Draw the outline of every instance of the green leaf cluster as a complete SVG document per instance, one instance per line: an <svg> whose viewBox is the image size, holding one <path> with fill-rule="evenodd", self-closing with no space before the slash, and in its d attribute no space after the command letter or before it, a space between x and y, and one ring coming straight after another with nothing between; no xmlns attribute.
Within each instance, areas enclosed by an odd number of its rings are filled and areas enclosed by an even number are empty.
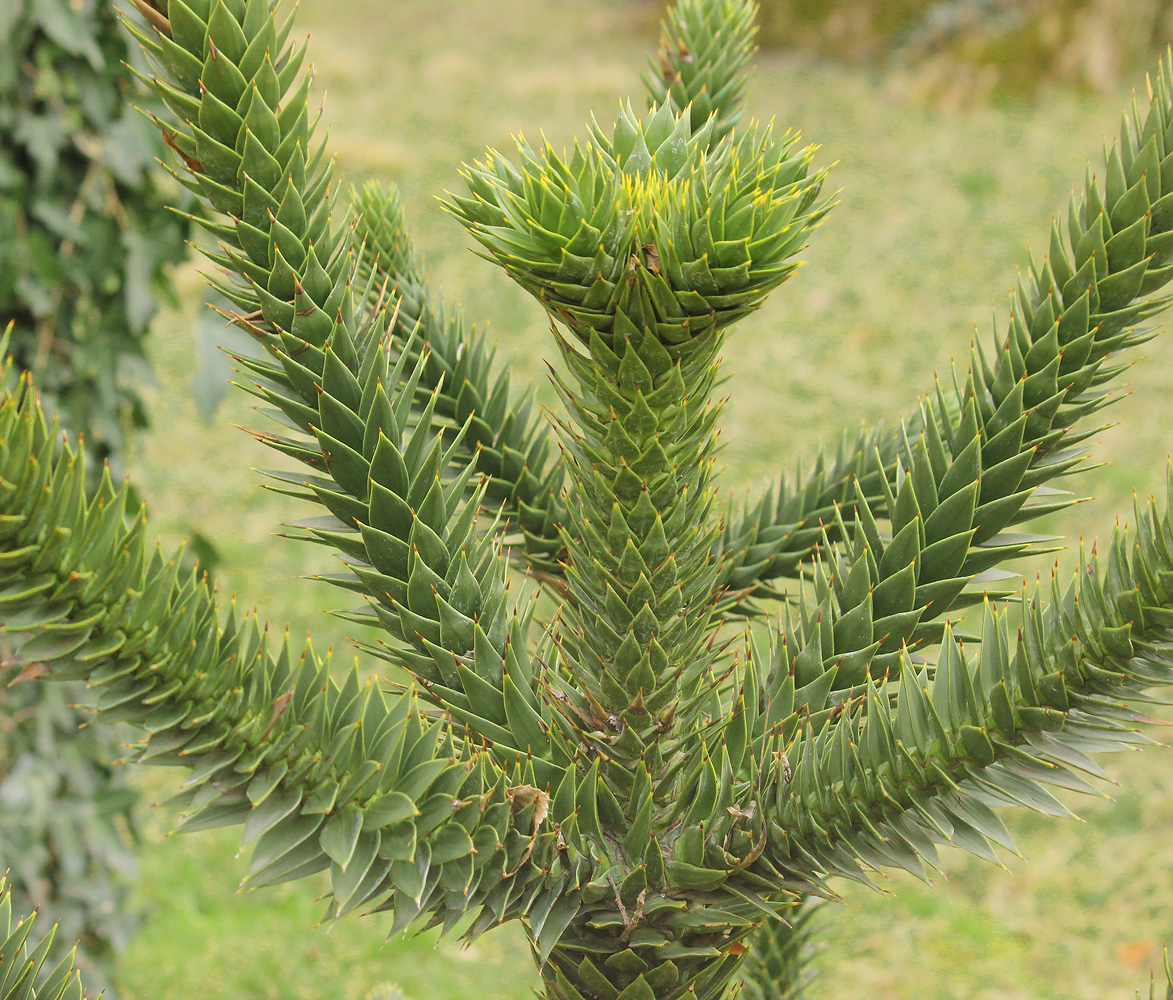
<svg viewBox="0 0 1173 1000"><path fill-rule="evenodd" d="M1102 183L1089 167L1082 194L1073 194L1064 220L1054 219L1047 255L1032 265L1011 295L1009 322L987 347L974 340L969 366L937 381L911 418L892 428L877 427L841 444L833 459L820 453L812 471L800 480L785 475L762 499L730 515L723 545L729 555L728 584L750 598L778 596L767 580L797 576L800 563L824 541L841 544L847 524L860 517L878 568L869 577L874 586L916 557L917 594L896 606L909 614L931 602L936 616L965 602L961 582L1028 551L1043 552L1050 539L1019 530L1023 523L1077 502L1077 498L1059 493L1051 483L1080 469L1098 428L1081 424L1117 397L1110 384L1124 370L1118 355L1153 335L1144 324L1169 301L1153 297L1173 276L1173 216L1169 215L1173 186L1173 122L1166 100L1173 83L1167 60L1161 66L1153 102L1144 116L1137 107L1122 119L1119 140L1106 151ZM915 520L918 528L906 531L909 558L891 556L887 572L880 570L881 553ZM892 524L891 541L877 542L864 509ZM927 545L936 547L925 561L918 554Z"/></svg>
<svg viewBox="0 0 1173 1000"><path fill-rule="evenodd" d="M394 912L397 927L439 910L439 922L454 923L471 908L485 904L485 924L519 914L559 883L553 831L536 814L534 767L522 760L507 771L454 735L446 721L430 719L415 696L387 700L373 683L361 683L353 669L340 686L308 644L298 655L286 639L274 653L260 624L231 613L222 627L208 582L145 545L143 510L105 477L96 496L86 497L84 460L59 442L25 381L2 403L6 552L17 553L4 570L3 613L8 633L27 633L21 655L45 664L60 679L85 679L101 714L139 726L145 738L130 754L147 764L187 765L192 771L176 801L188 809L183 830L244 823L243 841L255 844L247 885L270 885L329 868L337 914L362 905Z"/></svg>
<svg viewBox="0 0 1173 1000"><path fill-rule="evenodd" d="M774 919L764 922L755 935L752 948L748 951L742 970L744 978L741 995L746 1000L800 1000L813 976L810 953L815 947L813 939L819 917L819 900L811 900L792 914L788 920Z"/></svg>
<svg viewBox="0 0 1173 1000"><path fill-rule="evenodd" d="M609 136L596 122L568 155L519 143L520 165L495 154L464 171L469 191L446 202L493 259L548 308L566 374L555 377L563 411L544 425L490 368L491 354L425 284L393 191L367 186L340 212L332 165L315 136L302 55L270 0L140 0L135 31L153 63L149 79L169 108L176 176L211 208L219 287L262 352L236 361L277 427L254 435L299 465L272 473L273 488L320 507L296 532L339 553L342 569L323 578L363 600L340 615L382 630L364 649L402 670L382 687L352 671L336 681L310 646L271 645L255 619L221 618L206 583L145 546L143 513L107 480L87 498L83 460L48 427L27 376L0 398L0 618L52 679L87 681L99 714L138 725L137 759L190 770L179 799L186 830L239 823L253 853L247 885L263 886L329 870L331 912L390 911L393 929L467 923L470 938L504 919L523 920L549 1000L719 1000L745 975L751 997L798 989L810 899L894 866L924 877L945 844L991 859L1014 846L995 809L1011 805L1064 814L1047 785L1087 791L1102 772L1089 753L1142 743L1138 707L1173 680L1173 520L1151 503L1114 536L1103 570L1088 556L1072 585L1021 597L1021 626L1011 620L1008 561L1050 544L1019 526L1071 502L1049 484L1082 468L1092 418L1112 399L1122 351L1143 341L1173 267L1173 61L1162 64L1148 111L1126 117L1101 187L1092 179L1018 289L1007 330L925 398L914 417L847 444L797 490L784 486L724 521L715 502L719 364L724 337L795 269L792 257L828 208L810 152L738 118L754 5L681 0L665 24L676 51L722 51L668 94L654 78L646 116L624 106ZM724 626L759 614L781 601L775 632L761 643L729 641ZM518 599L509 567L529 568L544 594ZM965 635L950 617L981 604L980 629Z"/></svg>
<svg viewBox="0 0 1173 1000"><path fill-rule="evenodd" d="M57 931L56 925L38 939L30 940L37 913L13 921L12 895L7 887L6 878L0 878L0 933L3 939L3 949L0 953L0 997L4 1000L83 1000L85 992L71 952L53 966L46 965L49 957Z"/></svg>
<svg viewBox="0 0 1173 1000"><path fill-rule="evenodd" d="M537 418L531 392L518 397L511 389L508 371L494 372L494 351L483 339L470 337L460 310L446 306L430 293L407 230L398 193L372 180L351 196L355 207L355 243L358 249L358 274L375 295L370 305L377 308L383 295L394 293L395 307L389 320L392 326L391 351L412 351L409 362L424 361L417 390L422 403L434 392L436 416L465 429L457 447L474 462L477 473L486 478L486 499L521 537L523 564L535 572L558 575L562 542L559 536L561 469L551 458L551 441L545 424Z"/></svg>
<svg viewBox="0 0 1173 1000"><path fill-rule="evenodd" d="M809 173L813 149L794 152L794 134L776 142L768 126L714 143L715 117L694 128L692 108L678 109L666 100L639 119L627 105L620 113L610 139L594 121L587 141L565 159L548 146L538 152L519 140L520 168L496 154L464 171L471 197L453 195L447 206L499 264L586 344L594 333L613 349L647 324L672 354L709 330L720 330L752 311L767 293L794 272L784 261L800 249L808 233L825 215L830 203L816 201L826 172Z"/></svg>
<svg viewBox="0 0 1173 1000"><path fill-rule="evenodd" d="M742 116L741 102L748 79L748 64L755 50L753 40L757 31L757 13L751 6L732 0L715 6L702 0L691 0L671 6L661 25L661 43L655 59L650 60L650 71L644 74L644 82L655 104L670 103L678 110L690 109L692 130L699 130L712 118L709 145L715 144L732 132Z"/></svg>

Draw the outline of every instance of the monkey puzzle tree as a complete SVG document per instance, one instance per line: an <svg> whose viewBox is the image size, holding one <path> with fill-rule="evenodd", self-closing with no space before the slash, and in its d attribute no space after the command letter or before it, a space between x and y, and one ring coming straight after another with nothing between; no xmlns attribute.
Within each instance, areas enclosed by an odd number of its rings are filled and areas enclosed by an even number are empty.
<svg viewBox="0 0 1173 1000"><path fill-rule="evenodd" d="M723 337L795 268L791 259L829 208L809 148L739 119L756 11L750 0L681 0L669 13L646 114L624 106L611 130L594 123L569 153L519 141L516 162L492 152L465 170L468 191L445 203L493 259L546 307L566 373L555 381L566 408L550 427L491 370L488 350L427 291L393 192L370 184L338 221L333 166L314 137L303 55L269 0L137 0L145 22L134 29L157 69L152 82L175 116L162 125L182 180L213 209L220 286L265 354L237 359L280 427L255 436L307 468L274 473L277 489L325 508L302 531L340 553L345 570L330 579L364 599L344 616L387 633L366 651L407 672L408 683L332 679L326 659L230 612L222 624L208 585L146 544L144 515L108 480L87 499L82 458L45 423L29 380L12 372L0 408L0 616L48 678L88 680L99 715L140 726L139 760L191 769L179 798L187 831L240 823L253 850L248 885L266 886L328 869L333 912L387 911L391 928L464 925L470 938L507 919L524 922L549 1000L722 998L746 975L746 996L785 996L801 971L791 922L807 899L834 893L828 881L897 866L922 876L944 843L990 858L1011 843L996 806L1066 812L1045 786L1082 789L1100 770L1088 753L1134 743L1147 689L1173 681L1173 522L1151 505L1113 539L1102 574L1093 553L1070 588L1026 595L1019 612L983 590L986 572L1036 548L1022 524L1073 502L1048 484L1079 470L1123 351L1148 336L1137 326L1165 303L1151 297L1173 274L1173 63L1162 63L1147 114L1126 118L1100 186L1092 178L1015 294L1008 330L924 398L914 418L862 436L796 484L787 478L746 510L719 509L714 492L715 383ZM728 630L782 601L781 619L769 643L730 642ZM510 566L529 570L557 609L547 621L508 588ZM965 645L949 620L971 609L979 625Z"/></svg>

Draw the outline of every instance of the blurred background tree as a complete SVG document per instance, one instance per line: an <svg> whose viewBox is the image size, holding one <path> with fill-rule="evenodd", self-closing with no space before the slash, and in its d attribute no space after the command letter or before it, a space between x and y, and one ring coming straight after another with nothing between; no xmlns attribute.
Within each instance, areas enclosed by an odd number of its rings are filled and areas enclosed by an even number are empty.
<svg viewBox="0 0 1173 1000"><path fill-rule="evenodd" d="M171 295L170 267L186 257L187 220L169 209L153 161L163 152L156 128L134 107L143 97L125 63L142 59L137 46L130 46L109 0L1 0L0 5L0 325L13 322L12 349L20 365L33 370L47 405L70 431L83 435L96 473L107 461L116 480L121 479L130 433L148 425L140 390L151 374L144 344L161 295ZM135 867L133 807L137 797L124 770L111 768L120 740L106 728L78 730L84 719L69 692L31 683L0 691L0 872L8 868L16 906L61 922L56 946L64 951L80 940L81 960L93 985L110 987L113 956L128 940L136 921L128 905ZM36 664L16 664L35 674Z"/></svg>
<svg viewBox="0 0 1173 1000"><path fill-rule="evenodd" d="M42 683L0 687L0 872L6 871L16 905L42 913L43 926L59 923L51 967L78 942L78 960L97 989L104 987L107 1000L117 996L111 986L116 954L129 942L138 918L128 902L137 871L134 809L139 794L127 781L127 768L111 766L120 742L105 728L78 730L85 717L73 706L70 691L46 690Z"/></svg>
<svg viewBox="0 0 1173 1000"><path fill-rule="evenodd" d="M152 166L161 146L150 122L134 108L136 89L123 63L142 58L127 47L113 6L104 0L7 0L0 9L0 315L15 322L13 346L17 362L34 371L47 403L71 430L84 435L96 468L109 459L115 479L122 479L121 462L129 431L148 424L139 388L150 375L144 345L159 293L169 289L168 268L186 257L187 220L166 208Z"/></svg>
<svg viewBox="0 0 1173 1000"><path fill-rule="evenodd" d="M1058 83L1100 93L1111 93L1140 65L1147 65L1173 38L1173 3L1168 0L767 0L763 3L760 42L764 49L795 49L895 71L896 83L913 96L954 106L994 96L1029 93L1045 83Z"/></svg>

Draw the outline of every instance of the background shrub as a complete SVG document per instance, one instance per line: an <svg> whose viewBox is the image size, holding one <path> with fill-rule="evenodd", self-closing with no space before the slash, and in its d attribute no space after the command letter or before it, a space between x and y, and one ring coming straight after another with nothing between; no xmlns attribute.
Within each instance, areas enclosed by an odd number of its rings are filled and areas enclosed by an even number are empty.
<svg viewBox="0 0 1173 1000"><path fill-rule="evenodd" d="M1173 39L1173 4L1168 0L777 0L763 4L761 41L762 47L797 48L855 62L896 67L902 82L914 95L955 103L1000 94L1028 92L1048 80L1102 93L1112 92L1139 65L1145 65Z"/></svg>
<svg viewBox="0 0 1173 1000"><path fill-rule="evenodd" d="M145 427L148 419L137 387L149 374L143 346L160 292L168 288L167 267L186 257L187 220L167 209L152 168L161 146L152 124L135 109L133 78L123 63L142 58L128 47L113 6L105 0L8 0L0 6L0 316L15 323L13 350L17 363L34 371L48 408L56 410L70 430L85 435L91 457L111 461L114 478L121 479L121 457L130 428Z"/></svg>
<svg viewBox="0 0 1173 1000"><path fill-rule="evenodd" d="M106 998L116 996L109 986L114 956L126 945L138 921L126 901L136 871L134 809L139 794L126 781L125 768L111 766L118 744L106 728L78 731L81 713L71 705L68 691L45 690L46 685L31 683L0 688L0 869L6 869L15 904L27 912L37 907L45 925L59 923L55 957L79 943L79 959L93 987L106 987Z"/></svg>
<svg viewBox="0 0 1173 1000"><path fill-rule="evenodd" d="M13 322L12 350L20 365L33 370L47 405L71 431L84 435L95 473L108 461L115 479L121 479L129 433L148 424L139 388L150 376L144 343L160 294L170 289L169 267L186 256L187 220L168 209L152 168L163 147L156 130L134 107L143 98L124 62L141 60L137 46L132 49L109 0L3 0L0 4L0 326ZM80 730L85 717L72 706L78 693L29 683L0 691L0 871L9 868L15 906L26 911L35 907L61 927L55 943L60 953L79 940L90 987L108 986L113 955L126 943L136 922L127 906L135 865L132 848L134 793L123 769L111 769L120 741L107 728Z"/></svg>

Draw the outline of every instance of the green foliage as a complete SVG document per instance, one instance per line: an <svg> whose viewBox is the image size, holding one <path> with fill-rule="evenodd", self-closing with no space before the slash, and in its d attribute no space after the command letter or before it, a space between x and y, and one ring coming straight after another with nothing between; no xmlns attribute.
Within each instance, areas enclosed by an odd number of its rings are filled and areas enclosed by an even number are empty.
<svg viewBox="0 0 1173 1000"><path fill-rule="evenodd" d="M115 954L125 946L137 922L127 899L137 869L130 841L135 832L133 808L138 796L127 784L125 774L111 764L119 748L107 730L77 732L87 716L72 704L85 694L72 686L49 686L25 682L0 689L0 865L7 872L9 892L18 913L34 910L59 928L50 955L55 962L77 943L78 961L91 985L104 985L107 998L116 996L110 988ZM32 666L28 676L35 677L38 667Z"/></svg>
<svg viewBox="0 0 1173 1000"><path fill-rule="evenodd" d="M432 301L423 278L421 268L406 230L398 194L372 181L351 196L356 206L355 235L359 250L359 274L375 294L374 303L391 288L397 297L391 317L393 350L406 353L408 365L423 361L418 392L434 394L435 413L466 429L457 446L475 465L477 473L486 478L486 499L522 532L526 564L537 573L557 573L562 543L557 530L561 471L557 463L550 461L550 445L545 425L534 417L531 393L513 402L508 373L492 373L494 354L482 338L469 339L461 314Z"/></svg>
<svg viewBox="0 0 1173 1000"><path fill-rule="evenodd" d="M84 436L95 472L108 460L120 471L129 430L147 424L138 386L149 373L143 344L159 291L168 289L167 268L184 257L188 222L170 209L153 167L165 146L133 104L142 99L123 63L138 58L109 3L11 0L0 11L0 324L13 323L9 347L20 366L36 371L43 400L72 431ZM114 952L124 945L134 922L127 908L134 867L126 837L132 797L123 775L108 766L119 754L117 738L101 728L77 732L85 716L69 707L79 692L25 684L2 697L11 724L5 728L0 766L7 803L0 838L0 870L10 869L10 883L19 909L36 905L63 929L57 941L81 941L81 961L92 968L91 983L109 980Z"/></svg>
<svg viewBox="0 0 1173 1000"><path fill-rule="evenodd" d="M644 79L654 103L660 105L670 101L677 110L691 108L690 126L697 133L708 125L710 146L727 136L742 118L741 100L748 78L747 67L754 50L753 39L757 28L754 8L734 0L728 0L717 8L698 2L675 4L662 23L660 49Z"/></svg>
<svg viewBox="0 0 1173 1000"><path fill-rule="evenodd" d="M758 930L748 951L741 971L744 978L741 995L745 1000L800 1000L808 983L813 976L809 952L813 949L812 938L821 903L817 900L810 900L785 921L776 918L766 921Z"/></svg>
<svg viewBox="0 0 1173 1000"><path fill-rule="evenodd" d="M973 577L1051 540L1007 529L1077 502L1046 484L1079 468L1095 430L1077 424L1115 398L1105 386L1123 370L1115 358L1124 349L1144 341L1152 331L1136 326L1164 307L1165 299L1148 299L1173 276L1173 217L1168 214L1171 175L1165 173L1170 110L1160 102L1172 83L1163 63L1157 97L1145 120L1137 112L1122 121L1120 142L1107 153L1102 187L1089 168L1082 197L1072 196L1065 223L1054 219L1048 252L1012 293L1010 327L986 350L975 339L968 371L937 382L906 426L868 431L842 445L832 460L820 454L813 472L801 482L784 477L761 501L730 521L724 544L730 555L729 585L739 591L777 597L764 583L772 578L797 576L800 563L824 539L840 542L857 514L863 518L855 532L856 555L815 585L816 606L786 633L803 646L816 639L831 656L865 650L876 639L882 647L862 655L876 677L898 656L901 645L939 641L941 613L976 600L965 588ZM847 585L853 568L858 580L878 589L866 599L881 602L883 631L828 633L834 612L812 629L835 590L841 619L864 599L864 591ZM858 684L860 666L849 659L840 665L838 684ZM891 540L881 540L868 512L890 520ZM841 557L830 555L831 570Z"/></svg>
<svg viewBox="0 0 1173 1000"><path fill-rule="evenodd" d="M63 0L11 0L0 14L0 320L16 324L11 347L20 365L36 372L46 404L58 412L72 432L84 435L96 469L104 459L119 463L129 428L145 426L147 417L135 383L148 374L143 344L159 291L167 289L166 268L184 258L188 222L170 209L152 168L163 147L133 103L137 96L122 62L134 58L111 4L92 0L74 4Z"/></svg>
<svg viewBox="0 0 1173 1000"><path fill-rule="evenodd" d="M74 965L72 954L68 954L54 966L47 966L46 959L52 948L57 929L53 926L42 938L29 940L37 914L24 917L13 922L12 901L4 878L0 878L0 933L4 941L4 949L0 957L0 999L5 1000L82 1000L84 993L79 971Z"/></svg>
<svg viewBox="0 0 1173 1000"><path fill-rule="evenodd" d="M256 888L330 868L338 915L364 903L395 911L395 924L405 927L427 907L454 921L483 900L500 920L514 915L549 883L560 884L550 865L554 835L534 816L541 808L532 762L518 761L507 771L454 738L444 721L428 719L415 697L387 699L353 670L339 686L309 645L294 654L287 639L274 654L255 619L219 621L215 601L206 580L146 548L143 510L105 477L92 499L85 493L85 462L67 446L61 449L26 381L8 395L3 417L8 459L11 542L33 559L5 578L11 582L35 572L33 587L10 593L4 616L9 632L38 633L20 647L24 658L47 664L55 677L85 680L97 692L97 711L139 726L148 736L130 755L150 765L199 763L176 801L190 809L183 829L204 829L244 822L245 843L257 842L247 885ZM48 533L58 541L45 549L32 541ZM46 596L53 610L51 623L41 612Z"/></svg>
<svg viewBox="0 0 1173 1000"><path fill-rule="evenodd" d="M555 378L564 407L551 431L489 371L489 353L424 284L394 192L366 187L340 223L332 166L314 135L303 54L268 0L140 0L136 33L151 59L182 181L212 208L219 286L261 351L236 359L279 426L254 436L306 468L274 473L275 488L325 510L299 524L303 536L339 552L343 571L325 578L365 600L341 617L383 630L365 650L397 667L387 693L352 670L337 682L311 647L271 646L255 619L221 618L206 582L145 546L143 512L107 479L87 498L84 461L47 426L29 379L12 380L0 403L0 617L50 679L87 681L99 716L138 725L137 760L186 767L183 830L242 824L254 888L329 871L329 913L389 911L392 929L464 924L470 939L503 920L522 920L549 1000L718 1000L743 987L752 998L798 991L811 897L833 894L833 876L862 880L891 867L925 877L946 844L992 860L1014 844L994 808L1018 804L1050 816L1067 811L1045 786L1082 790L1103 773L1088 754L1143 743L1136 706L1173 681L1173 519L1150 504L1114 536L1101 573L1094 551L1073 582L1009 603L1018 586L992 587L1006 563L1050 544L1021 525L1073 502L1052 484L1083 469L1091 418L1112 399L1122 351L1143 341L1173 267L1173 62L1162 63L1149 110L1126 117L1099 188L1092 177L1016 292L1008 329L930 393L912 419L864 434L795 487L789 477L763 499L723 519L714 501L719 359L725 336L795 269L791 258L827 210L809 150L739 117L753 4L681 0L664 28L682 68L649 77L650 112L623 107L611 133L596 124L568 155L518 142L519 164L495 153L464 171L469 191L446 202L488 254L548 309L566 373ZM763 642L729 643L725 629L782 603L776 632ZM510 594L510 564L532 568L545 601ZM980 627L964 646L950 617L980 604ZM682 69L692 51L728 54L693 74ZM720 100L699 126L690 102Z"/></svg>
<svg viewBox="0 0 1173 1000"><path fill-rule="evenodd" d="M472 198L454 196L448 207L515 280L534 295L588 348L597 336L613 354L643 326L651 330L671 362L687 356L692 345L752 312L766 294L792 274L796 266L784 264L826 213L828 204L815 205L825 173L808 176L813 149L793 153L794 135L776 142L768 128L721 140L714 138L715 118L693 132L692 117L672 102L657 105L641 120L625 107L609 140L594 122L589 139L566 161L549 148L537 153L522 140L517 144L521 170L498 156L464 171Z"/></svg>

